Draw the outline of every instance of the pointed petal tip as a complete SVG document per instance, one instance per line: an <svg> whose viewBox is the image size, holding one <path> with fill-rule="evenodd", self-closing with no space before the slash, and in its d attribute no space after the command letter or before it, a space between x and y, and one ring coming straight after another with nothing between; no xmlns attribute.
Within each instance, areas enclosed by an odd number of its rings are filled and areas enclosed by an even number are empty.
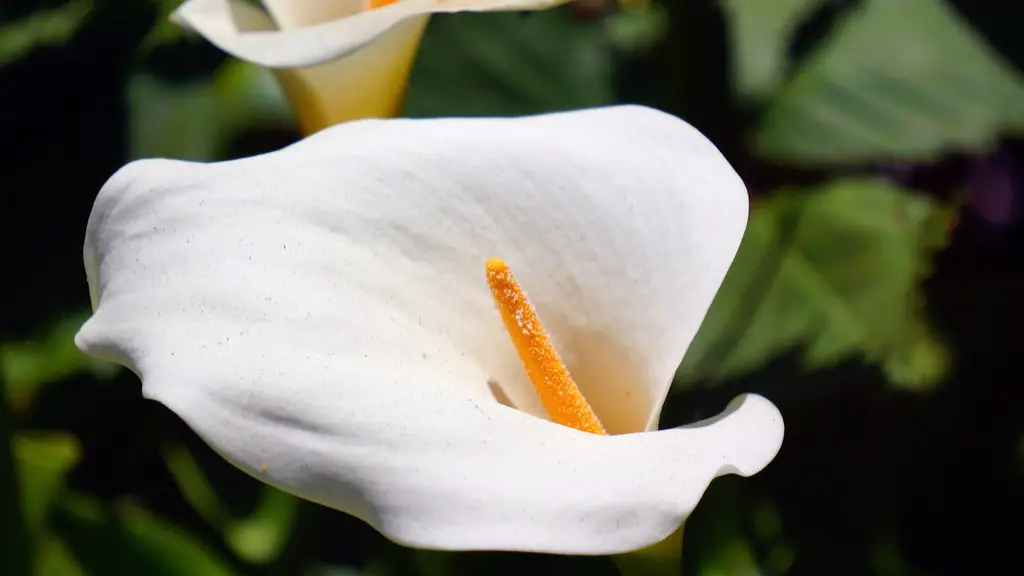
<svg viewBox="0 0 1024 576"><path fill-rule="evenodd" d="M748 477L758 473L772 461L781 448L784 435L784 423L781 413L773 403L761 395L751 393L738 396L731 401L724 412L722 418L725 422L729 422L726 432L732 445L729 447L730 463L721 473L730 473Z"/></svg>
<svg viewBox="0 0 1024 576"><path fill-rule="evenodd" d="M84 354L91 355L92 352L90 344L89 325L90 327L91 318L83 323L74 336L73 340L76 348Z"/></svg>
<svg viewBox="0 0 1024 576"><path fill-rule="evenodd" d="M93 358L124 367L138 375L141 374L132 357L132 350L120 344L117 337L112 334L109 328L96 321L95 315L84 322L74 337L74 344L81 352Z"/></svg>

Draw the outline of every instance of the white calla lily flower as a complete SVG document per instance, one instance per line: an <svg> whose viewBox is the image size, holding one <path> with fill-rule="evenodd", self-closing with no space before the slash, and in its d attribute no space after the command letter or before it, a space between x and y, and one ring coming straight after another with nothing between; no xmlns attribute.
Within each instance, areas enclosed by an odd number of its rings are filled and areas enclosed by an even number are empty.
<svg viewBox="0 0 1024 576"><path fill-rule="evenodd" d="M175 21L198 32L215 45L237 58L274 69L304 132L309 133L340 122L363 118L398 116L402 107L409 73L430 14L438 13L529 10L546 9L569 0L263 0L267 13L241 0L188 0L171 16Z"/></svg>
<svg viewBox="0 0 1024 576"><path fill-rule="evenodd" d="M127 365L141 377L144 395L166 405L234 466L290 493L357 516L400 544L432 549L490 549L608 555L649 546L677 530L713 478L725 474L754 475L773 459L783 440L783 420L773 404L756 394L739 397L719 417L686 427L655 431L673 375L733 259L746 225L748 201L744 184L711 142L683 121L648 108L624 106L511 119L365 120L335 126L279 151L247 159L207 164L167 160L134 161L112 177L99 194L87 228L84 254L94 313L76 338L86 353ZM540 360L562 359L607 436L552 423L547 365L535 387L517 328L539 330L524 310L541 318L556 354ZM513 267L533 306L508 285Z"/></svg>

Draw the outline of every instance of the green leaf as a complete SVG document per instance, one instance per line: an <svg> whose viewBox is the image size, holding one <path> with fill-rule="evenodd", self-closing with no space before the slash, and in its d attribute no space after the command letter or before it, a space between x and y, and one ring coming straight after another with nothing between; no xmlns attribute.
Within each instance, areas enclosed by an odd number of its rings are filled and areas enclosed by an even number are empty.
<svg viewBox="0 0 1024 576"><path fill-rule="evenodd" d="M866 162L890 160L931 160L949 151L976 152L990 148L1000 136L1024 130L1024 87L1018 74L943 0L865 0L811 54L792 78L774 97L753 138L756 152L769 159L799 164Z"/></svg>
<svg viewBox="0 0 1024 576"><path fill-rule="evenodd" d="M197 462L187 450L179 445L164 450L165 459L175 481L187 501L209 524L223 533L226 542L238 556L252 563L265 563L277 558L287 543L297 521L299 503L297 498L270 486L264 486L258 506L252 514L241 518L232 516L222 503Z"/></svg>
<svg viewBox="0 0 1024 576"><path fill-rule="evenodd" d="M759 98L769 95L781 83L787 64L786 58L788 45L797 27L812 11L827 0L719 0L727 20L729 43L732 50L733 81L737 92L743 98Z"/></svg>
<svg viewBox="0 0 1024 576"><path fill-rule="evenodd" d="M87 574L78 563L74 556L64 543L58 539L47 535L37 545L35 576L83 576Z"/></svg>
<svg viewBox="0 0 1024 576"><path fill-rule="evenodd" d="M78 461L80 457L80 448L76 438L68 434L24 435L15 436L13 443L13 452L18 462L24 515L27 528L35 535L43 534L45 521L51 505L59 498L64 488L66 476Z"/></svg>
<svg viewBox="0 0 1024 576"><path fill-rule="evenodd" d="M129 504L113 505L78 496L65 498L55 512L54 527L88 574L144 574L154 576L229 576L235 573L210 547L177 528L153 516L142 508Z"/></svg>
<svg viewBox="0 0 1024 576"><path fill-rule="evenodd" d="M257 508L249 517L232 519L224 527L225 538L231 547L241 558L254 563L265 563L277 558L283 550L295 526L299 503L298 499L273 487L265 486Z"/></svg>
<svg viewBox="0 0 1024 576"><path fill-rule="evenodd" d="M32 552L33 546L25 518L24 503L21 497L21 481L18 460L14 452L14 421L7 400L7 393L0 389L0 553L6 573L12 576L28 576L32 571ZM4 387L4 381L0 378L0 387Z"/></svg>
<svg viewBox="0 0 1024 576"><path fill-rule="evenodd" d="M157 15L154 25L140 44L138 50L138 55L144 58L154 49L162 45L175 42L184 38L188 38L192 41L199 41L197 35L185 35L185 28L170 19L170 14L182 4L182 0L150 0L155 3Z"/></svg>
<svg viewBox="0 0 1024 576"><path fill-rule="evenodd" d="M765 502L755 502L753 506L745 496L743 480L735 477L719 478L710 485L693 514L687 519L683 542L684 573L702 576L771 576L785 574L792 561L792 553L782 535L777 512ZM774 522L777 529L769 533L753 528L766 518ZM768 553L766 558L759 558L754 554L755 547Z"/></svg>
<svg viewBox="0 0 1024 576"><path fill-rule="evenodd" d="M51 9L38 11L20 20L0 25L0 68L22 57L34 49L43 46L56 46L64 43L74 34L92 8L92 0L79 0Z"/></svg>
<svg viewBox="0 0 1024 576"><path fill-rule="evenodd" d="M616 555L612 557L621 576L674 576L681 573L681 556L684 530L684 526L680 526L675 532L661 541L642 549L627 553Z"/></svg>
<svg viewBox="0 0 1024 576"><path fill-rule="evenodd" d="M35 574L39 576L75 576L82 573L70 552L59 540L52 537L47 529L47 519L52 508L64 493L67 475L80 459L80 445L73 435L52 433L40 435L21 435L14 437L13 452L17 460L21 490L22 505L26 526L34 542Z"/></svg>
<svg viewBox="0 0 1024 576"><path fill-rule="evenodd" d="M732 476L715 480L705 493L693 514L687 520L683 546L684 573L702 576L779 576L789 573L795 558L795 550L784 532L779 511L772 502L754 497L749 493L749 481Z"/></svg>
<svg viewBox="0 0 1024 576"><path fill-rule="evenodd" d="M131 117L130 154L132 158L161 157L205 161L219 159L229 141L243 130L256 125L290 126L293 122L292 114L272 74L266 69L238 60L228 60L217 72L213 81L198 81L182 84L175 84L147 74L136 75L128 85L128 97Z"/></svg>
<svg viewBox="0 0 1024 576"><path fill-rule="evenodd" d="M953 211L881 180L850 179L832 182L814 190L781 190L754 207L739 253L679 371L680 380L715 379L738 376L758 368L773 357L798 345L809 370L854 357L880 364L894 383L907 386L924 386L936 382L946 372L947 356L927 326L918 282L929 273L932 255L945 244Z"/></svg>
<svg viewBox="0 0 1024 576"><path fill-rule="evenodd" d="M626 53L642 53L652 48L664 39L670 29L669 14L663 5L653 3L641 9L633 10L620 10L606 16L603 20L609 44L617 50Z"/></svg>
<svg viewBox="0 0 1024 576"><path fill-rule="evenodd" d="M88 371L98 378L112 377L118 369L116 365L90 358L78 350L74 343L74 336L89 314L79 314L65 319L55 326L40 340L9 343L0 347L0 365L3 371L2 376L7 383L7 394L14 411L22 410L30 401L33 394L40 386Z"/></svg>
<svg viewBox="0 0 1024 576"><path fill-rule="evenodd" d="M501 116L534 113L607 104L613 100L612 77L607 40L599 23L580 22L572 18L571 11L564 8L532 13L493 13L442 15L432 17L411 76L405 115L416 117L497 115Z"/></svg>

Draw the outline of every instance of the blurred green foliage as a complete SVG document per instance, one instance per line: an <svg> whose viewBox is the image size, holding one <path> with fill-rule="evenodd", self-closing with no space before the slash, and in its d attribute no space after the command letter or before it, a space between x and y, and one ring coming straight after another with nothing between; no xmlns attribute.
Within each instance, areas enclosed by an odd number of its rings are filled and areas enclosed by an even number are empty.
<svg viewBox="0 0 1024 576"><path fill-rule="evenodd" d="M92 3L87 0L75 1L56 8L44 9L12 22L0 25L0 66L16 60L35 48L47 45L60 46L74 33L92 7Z"/></svg>
<svg viewBox="0 0 1024 576"><path fill-rule="evenodd" d="M754 147L758 153L776 160L801 163L845 163L888 160L931 160L951 150L977 152L986 150L1009 132L1020 134L1024 127L1024 83L1019 75L944 3L934 0L867 0L849 12L808 56L806 62L769 99L768 108L756 132Z"/></svg>
<svg viewBox="0 0 1024 576"><path fill-rule="evenodd" d="M930 272L933 253L944 246L953 212L918 194L876 179L842 179L808 190L782 189L756 205L741 250L678 374L683 380L725 378L757 369L764 361L794 346L800 346L808 369L829 365L854 354L882 364L894 384L917 386L934 383L944 375L945 353L928 328L918 284Z"/></svg>
<svg viewBox="0 0 1024 576"><path fill-rule="evenodd" d="M223 64L211 79L180 83L168 82L153 74L139 73L128 82L127 93L130 116L130 153L133 158L170 157L194 160L203 160L217 157L240 131L261 123L273 124L290 122L290 112L280 90L268 71L244 62L233 61Z"/></svg>
<svg viewBox="0 0 1024 576"><path fill-rule="evenodd" d="M755 389L782 405L791 432L778 462L754 480L719 479L688 522L680 568L677 545L618 560L499 554L448 554L407 550L390 543L357 521L293 498L250 479L222 462L181 425L142 401L132 375L86 359L72 344L88 304L78 267L54 272L82 294L76 309L40 293L37 302L19 301L35 320L26 335L6 325L0 351L1 398L0 455L0 572L14 576L98 574L272 574L347 575L521 573L744 575L966 573L906 545L928 520L909 528L882 504L905 483L928 478L897 464L908 452L923 458L931 441L898 424L926 412L927 433L944 437L951 409L976 402L951 383L949 369L966 350L954 335L937 333L923 287L949 240L963 202L964 178L941 178L922 188L892 179L878 165L911 162L926 169L949 158L988 152L1024 128L1024 87L1019 70L944 0L723 0L663 2L584 8L580 3L537 14L471 14L434 17L421 47L408 95L408 116L525 114L630 101L661 102L707 131L749 182L753 201L749 227L738 257L677 375L677 394L666 407L665 426L691 421L737 390ZM115 164L150 155L209 161L272 149L297 138L288 107L268 71L231 59L166 20L175 0L110 0L93 2L17 2L0 10L0 94L10 89L9 77L28 84L53 61L95 67L96 85L63 86L69 103L85 94L117 94L103 134L123 134L123 140L104 141ZM996 423L982 440L994 462L1011 461L1019 482L1024 438L1018 422ZM862 443L877 451L864 459L832 448L829 442L876 428L895 435ZM706 58L691 51L698 35L709 56L717 49L729 55L725 85L692 63ZM693 93L725 94L710 120ZM826 527L809 523L821 501L834 516ZM892 469L891 486L872 477L884 459ZM8 152L5 173L34 164ZM62 129L93 142L89 128L63 124ZM96 184L83 176L77 196L95 194ZM49 114L21 100L19 114ZM867 392L834 386L834 380L855 382ZM850 404L861 408L851 422L842 410ZM1001 463L986 481L1000 487ZM812 480L817 492L791 494ZM104 59L74 59L81 50Z"/></svg>
<svg viewBox="0 0 1024 576"><path fill-rule="evenodd" d="M109 378L117 371L116 366L87 357L74 346L74 335L89 316L85 314L77 314L64 319L38 340L32 339L8 343L0 347L0 366L10 404L16 410L23 410L28 406L37 387L86 371L90 372L98 378Z"/></svg>
<svg viewBox="0 0 1024 576"><path fill-rule="evenodd" d="M807 18L813 9L823 4L823 0L779 0L764 2L757 0L722 0L721 5L730 22L728 33L732 52L734 88L738 95L744 99L758 99L771 95L783 80L788 65L787 56L790 41L802 21Z"/></svg>
<svg viewBox="0 0 1024 576"><path fill-rule="evenodd" d="M507 115L526 114L538 111L598 106L613 102L610 44L603 29L597 26L580 26L570 11L559 10L525 15L513 13L464 14L454 18L435 18L423 42L409 88L406 114L415 117L494 115L498 111Z"/></svg>

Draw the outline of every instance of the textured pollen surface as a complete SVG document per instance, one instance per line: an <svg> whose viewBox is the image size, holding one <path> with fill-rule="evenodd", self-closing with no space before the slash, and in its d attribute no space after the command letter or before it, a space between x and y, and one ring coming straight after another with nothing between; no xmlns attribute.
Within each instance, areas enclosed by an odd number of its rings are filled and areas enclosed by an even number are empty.
<svg viewBox="0 0 1024 576"><path fill-rule="evenodd" d="M546 332L541 325L534 309L507 264L499 258L491 258L486 263L487 279L494 299L499 308L506 328L534 386L546 410L554 422L583 431L599 434L606 434L604 428L573 380Z"/></svg>

